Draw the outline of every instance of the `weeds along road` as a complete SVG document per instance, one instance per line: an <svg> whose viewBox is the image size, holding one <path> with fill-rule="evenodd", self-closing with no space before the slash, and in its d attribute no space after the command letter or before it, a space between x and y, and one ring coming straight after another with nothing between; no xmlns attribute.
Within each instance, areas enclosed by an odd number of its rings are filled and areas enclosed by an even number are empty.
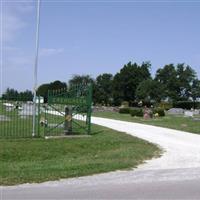
<svg viewBox="0 0 200 200"><path fill-rule="evenodd" d="M148 161L134 170L113 172L85 177L75 178L58 181L47 182L39 184L24 184L19 186L1 187L1 198L4 199L82 199L164 199L200 199L200 136L198 135L175 130L128 122L102 118L92 117L92 122L96 124L108 127L147 140L160 146L163 150L163 154L161 157Z"/></svg>

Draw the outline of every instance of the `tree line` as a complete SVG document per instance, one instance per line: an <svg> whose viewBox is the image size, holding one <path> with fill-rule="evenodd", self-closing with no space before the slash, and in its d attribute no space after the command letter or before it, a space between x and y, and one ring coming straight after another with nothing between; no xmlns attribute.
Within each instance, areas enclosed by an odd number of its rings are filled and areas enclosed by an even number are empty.
<svg viewBox="0 0 200 200"><path fill-rule="evenodd" d="M95 79L88 75L77 75L73 76L65 86L70 88L74 84L78 85L84 83L92 83L93 87L93 100L94 104L109 105L121 105L122 102L125 101L129 103L129 105L134 105L141 101L146 102L158 103L162 101L172 102L185 101L196 101L200 96L200 81L197 76L196 72L189 65L185 65L184 63L175 65L173 64L169 64L157 70L154 79L150 72L151 67L151 63L147 62L143 62L141 65L134 63L129 62L123 66L119 72L114 75L108 73L104 73L99 75ZM42 84L38 89L38 94L42 96L47 97L47 87L49 90L51 83L50 85ZM63 87L63 83L56 81L58 89Z"/></svg>
<svg viewBox="0 0 200 200"><path fill-rule="evenodd" d="M43 84L39 86L37 91L37 95L43 96L47 102L48 90L66 88L70 89L73 84L77 85L85 83L91 83L93 86L93 100L94 104L109 105L114 105L118 106L124 101L128 102L131 107L141 101L145 102L158 103L164 101L170 102L187 101L196 101L200 96L200 81L197 76L196 72L190 66L183 63L175 65L176 64L168 64L161 68L156 71L155 77L150 73L151 63L147 62L144 62L140 65L136 63L129 62L123 66L120 71L113 75L109 73L105 73L98 75L95 79L88 75L75 75L66 83L58 80L50 83Z"/></svg>
<svg viewBox="0 0 200 200"><path fill-rule="evenodd" d="M5 92L2 96L1 98L3 99L10 100L14 100L18 101L16 100L27 101L32 101L33 99L33 95L32 91L28 90L20 92L19 92L16 90L12 88L7 88Z"/></svg>

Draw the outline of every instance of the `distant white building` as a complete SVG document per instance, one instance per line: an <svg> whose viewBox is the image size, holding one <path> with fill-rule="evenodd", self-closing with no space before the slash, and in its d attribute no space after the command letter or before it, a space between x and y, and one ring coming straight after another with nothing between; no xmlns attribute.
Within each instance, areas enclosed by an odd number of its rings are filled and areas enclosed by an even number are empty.
<svg viewBox="0 0 200 200"><path fill-rule="evenodd" d="M196 102L200 102L200 98L198 98L197 97Z"/></svg>
<svg viewBox="0 0 200 200"><path fill-rule="evenodd" d="M37 96L36 98L36 102L37 104L40 103L44 103L44 98L41 96Z"/></svg>

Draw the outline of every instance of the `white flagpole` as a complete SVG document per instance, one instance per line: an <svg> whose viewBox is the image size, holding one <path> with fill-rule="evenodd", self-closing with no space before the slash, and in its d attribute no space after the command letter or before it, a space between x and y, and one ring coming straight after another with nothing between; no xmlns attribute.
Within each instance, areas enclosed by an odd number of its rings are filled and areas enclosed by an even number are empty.
<svg viewBox="0 0 200 200"><path fill-rule="evenodd" d="M0 86L1 84L0 89L0 97L2 97L3 93L3 1L1 0L1 9L0 7L1 18L0 25L1 23L0 29L0 33L1 31L0 36L0 43L1 41L0 46Z"/></svg>
<svg viewBox="0 0 200 200"><path fill-rule="evenodd" d="M35 51L35 55L34 70L34 86L33 91L34 95L33 102L33 125L32 136L34 137L36 133L36 97L37 85L37 81L38 65L38 58L39 42L39 32L40 16L40 0L37 0L37 11L36 32Z"/></svg>

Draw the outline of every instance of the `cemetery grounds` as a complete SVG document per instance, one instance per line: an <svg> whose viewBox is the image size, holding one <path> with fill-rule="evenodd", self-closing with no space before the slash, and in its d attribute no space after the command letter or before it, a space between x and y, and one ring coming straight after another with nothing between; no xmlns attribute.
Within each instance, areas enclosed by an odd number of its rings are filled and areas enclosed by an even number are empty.
<svg viewBox="0 0 200 200"><path fill-rule="evenodd" d="M188 116L184 116L184 114L167 114L163 117L159 117L147 119L145 119L142 117L133 117L129 114L121 114L117 112L112 112L107 111L103 112L97 112L93 113L93 116L98 117L108 118L113 119L132 122L139 123L141 123L149 125L157 126L174 129L184 131L193 133L200 134L200 115L195 115L192 117Z"/></svg>
<svg viewBox="0 0 200 200"><path fill-rule="evenodd" d="M145 141L129 135L100 126L92 125L91 136L87 137L73 138L44 139L42 130L40 136L32 138L32 115L26 115L32 112L32 106L30 102L21 103L16 110L16 102L8 102L5 105L1 100L0 105L0 136L10 136L8 137L1 137L0 142L0 185L12 185L26 183L41 182L66 178L82 176L123 169L132 169L147 160L160 155L160 150L157 146ZM50 114L47 113L50 125L60 121L63 117ZM44 126L39 128L43 130Z"/></svg>

